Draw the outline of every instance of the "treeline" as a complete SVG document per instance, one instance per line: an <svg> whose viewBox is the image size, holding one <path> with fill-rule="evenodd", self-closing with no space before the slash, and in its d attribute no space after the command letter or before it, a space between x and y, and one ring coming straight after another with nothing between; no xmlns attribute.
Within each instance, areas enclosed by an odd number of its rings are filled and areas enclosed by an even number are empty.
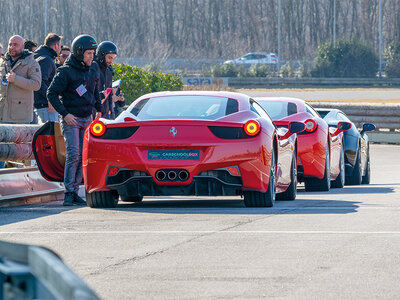
<svg viewBox="0 0 400 300"><path fill-rule="evenodd" d="M98 41L109 40L116 42L120 49L121 56L158 58L167 57L206 58L233 58L252 51L277 52L277 20L278 0L94 0L47 0L47 31L65 35L64 43L69 44L76 35L83 33L92 34ZM318 45L333 38L334 0L281 0L281 58L286 60L293 59L313 60ZM378 50L379 33L378 28L378 14L379 0L336 0L336 38L358 38L367 43L374 49ZM44 0L0 0L0 41L6 46L9 37L14 34L19 34L42 44L45 34L44 29ZM400 40L400 0L382 0L383 10L383 46L391 42Z"/></svg>

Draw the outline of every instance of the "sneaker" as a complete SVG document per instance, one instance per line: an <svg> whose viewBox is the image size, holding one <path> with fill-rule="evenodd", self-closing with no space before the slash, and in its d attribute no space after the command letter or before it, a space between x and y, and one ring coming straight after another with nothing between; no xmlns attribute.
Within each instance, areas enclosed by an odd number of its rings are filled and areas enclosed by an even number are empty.
<svg viewBox="0 0 400 300"><path fill-rule="evenodd" d="M65 197L64 199L63 206L72 206L73 204L74 196L73 198L73 193L69 192L67 192L66 194L65 192Z"/></svg>
<svg viewBox="0 0 400 300"><path fill-rule="evenodd" d="M81 198L75 191L73 194L73 203L77 205L87 205L86 201Z"/></svg>

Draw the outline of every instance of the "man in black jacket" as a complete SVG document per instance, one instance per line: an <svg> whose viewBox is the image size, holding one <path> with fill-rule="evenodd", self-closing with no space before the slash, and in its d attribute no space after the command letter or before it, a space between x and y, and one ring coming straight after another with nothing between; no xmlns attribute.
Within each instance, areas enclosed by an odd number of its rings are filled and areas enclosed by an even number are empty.
<svg viewBox="0 0 400 300"><path fill-rule="evenodd" d="M99 75L99 91L101 91L100 95L102 103L102 118L113 119L115 118L114 111L114 106L117 105L117 102L124 101L123 95L115 95L116 89L112 91L112 78L114 75L114 71L112 67L113 60L114 60L118 53L118 49L116 45L112 42L108 41L102 41L99 45L96 51L96 56L92 66L96 71Z"/></svg>
<svg viewBox="0 0 400 300"><path fill-rule="evenodd" d="M64 175L64 182L66 190L63 206L68 206L75 204L85 204L85 201L78 196L79 185L82 181L83 176L82 171L82 155L83 139L85 130L92 120L92 111L95 107L97 111L97 117L101 117L101 110L102 110L98 88L98 78L96 72L90 67L92 63L97 44L94 38L88 35L80 35L73 40L72 45L72 52L64 65L57 69L57 72L47 92L47 98L61 116L61 127L66 145L66 159Z"/></svg>
<svg viewBox="0 0 400 300"><path fill-rule="evenodd" d="M34 104L35 110L42 124L48 121L58 122L58 114L52 106L48 101L46 96L47 90L55 74L56 70L56 66L54 61L56 57L60 54L61 46L61 42L62 36L53 33L49 33L45 39L44 45L40 46L35 52L34 57L39 64L41 69L42 79L40 90L34 93Z"/></svg>

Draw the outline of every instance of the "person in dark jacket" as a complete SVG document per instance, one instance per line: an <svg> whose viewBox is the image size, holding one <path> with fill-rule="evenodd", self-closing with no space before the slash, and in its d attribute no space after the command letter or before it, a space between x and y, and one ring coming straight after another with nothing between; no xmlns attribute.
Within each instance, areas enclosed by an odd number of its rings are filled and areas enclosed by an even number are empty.
<svg viewBox="0 0 400 300"><path fill-rule="evenodd" d="M34 93L34 105L36 113L42 124L48 121L58 122L58 114L53 107L48 101L46 96L47 90L55 74L56 70L56 66L54 60L59 54L61 50L61 42L62 36L53 33L49 33L45 39L44 44L38 48L35 52L34 57L39 64L41 69L42 79L40 90Z"/></svg>
<svg viewBox="0 0 400 300"><path fill-rule="evenodd" d="M61 51L57 59L56 64L56 68L58 68L63 65L66 60L70 54L70 48L67 46L63 45L61 49Z"/></svg>
<svg viewBox="0 0 400 300"><path fill-rule="evenodd" d="M57 72L47 92L47 98L61 116L60 120L62 132L66 143L66 159L64 175L64 182L66 191L63 206L69 206L75 204L86 204L86 202L78 196L79 185L82 181L83 176L82 171L82 155L83 139L85 130L92 120L92 111L95 107L98 113L96 117L101 117L101 110L102 110L98 88L98 78L96 72L90 67L92 63L97 44L94 38L89 35L80 35L73 40L72 45L72 52L64 65L57 69Z"/></svg>
<svg viewBox="0 0 400 300"><path fill-rule="evenodd" d="M115 92L117 91L112 89L112 78L114 75L114 71L112 67L113 60L114 60L118 53L118 49L116 45L112 42L108 41L102 41L99 45L96 51L96 56L92 66L96 71L99 75L99 90L101 91L100 95L102 103L102 118L113 119L115 118L114 111L114 107L116 102L123 101L123 95L116 95ZM112 91L107 93L107 90Z"/></svg>

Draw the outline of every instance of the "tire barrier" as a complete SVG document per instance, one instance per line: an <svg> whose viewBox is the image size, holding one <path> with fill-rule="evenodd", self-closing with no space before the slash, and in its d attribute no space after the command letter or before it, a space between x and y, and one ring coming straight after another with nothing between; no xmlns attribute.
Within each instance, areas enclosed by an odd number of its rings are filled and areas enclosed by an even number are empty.
<svg viewBox="0 0 400 300"><path fill-rule="evenodd" d="M13 160L34 160L31 143L33 139L34 134L42 125L8 124L0 124L0 161Z"/></svg>
<svg viewBox="0 0 400 300"><path fill-rule="evenodd" d="M1 299L69 299L73 300L82 299L91 299L95 300L99 299L95 292L65 264L56 253L43 247L0 241L0 287Z"/></svg>

